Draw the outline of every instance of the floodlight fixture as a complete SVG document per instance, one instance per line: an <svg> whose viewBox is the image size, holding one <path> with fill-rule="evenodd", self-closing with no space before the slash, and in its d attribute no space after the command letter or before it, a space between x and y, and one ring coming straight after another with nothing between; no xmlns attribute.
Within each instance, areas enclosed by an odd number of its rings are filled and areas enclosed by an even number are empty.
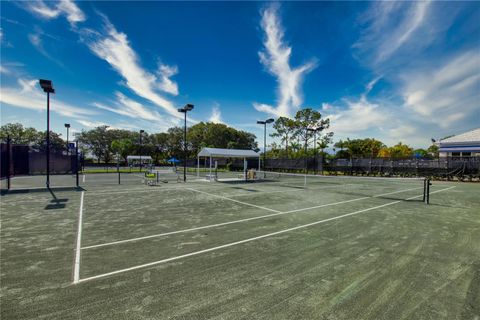
<svg viewBox="0 0 480 320"><path fill-rule="evenodd" d="M53 84L51 80L41 79L39 79L39 83L41 87L45 93L55 93L55 91L53 87Z"/></svg>
<svg viewBox="0 0 480 320"><path fill-rule="evenodd" d="M192 104L187 104L182 108L177 108L178 112L185 113L189 111L192 111L194 107L194 105Z"/></svg>

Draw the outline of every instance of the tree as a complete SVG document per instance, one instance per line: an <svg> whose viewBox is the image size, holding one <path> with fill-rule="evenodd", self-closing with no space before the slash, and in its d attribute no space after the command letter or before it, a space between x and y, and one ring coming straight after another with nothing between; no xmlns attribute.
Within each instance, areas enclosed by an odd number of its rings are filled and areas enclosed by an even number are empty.
<svg viewBox="0 0 480 320"><path fill-rule="evenodd" d="M356 139L350 140L348 137L346 141L341 140L335 144L335 147L341 148L338 155L342 157L375 157L379 156L379 152L386 146L380 141L372 138L360 139Z"/></svg>
<svg viewBox="0 0 480 320"><path fill-rule="evenodd" d="M439 157L439 149L438 145L434 144L433 144L429 147L428 147L427 151L432 157L437 158Z"/></svg>
<svg viewBox="0 0 480 320"><path fill-rule="evenodd" d="M149 142L153 147L153 158L156 164L161 159L162 159L166 160L169 155L168 154L168 134L166 133L154 133L156 134L151 134L149 137Z"/></svg>
<svg viewBox="0 0 480 320"><path fill-rule="evenodd" d="M297 111L295 118L295 136L304 142L305 150L308 146L308 142L313 136L313 132L306 130L309 128L319 128L319 134L321 134L323 130L328 129L330 125L329 119L322 119L321 113L311 108L307 108Z"/></svg>
<svg viewBox="0 0 480 320"><path fill-rule="evenodd" d="M133 144L130 138L125 138L123 139L117 139L113 140L111 144L111 148L112 152L119 154L124 160L126 163L127 159L127 156L131 153L133 149Z"/></svg>
<svg viewBox="0 0 480 320"><path fill-rule="evenodd" d="M111 145L112 141L111 137L107 135L107 130L108 126L100 126L96 128L88 131L82 131L78 138L81 144L82 144L88 148L92 154L96 157L99 163L102 158L107 164L111 157Z"/></svg>
<svg viewBox="0 0 480 320"><path fill-rule="evenodd" d="M391 155L390 148L387 147L383 147L383 148L379 150L378 157L384 158L388 158L392 156Z"/></svg>
<svg viewBox="0 0 480 320"><path fill-rule="evenodd" d="M50 152L55 152L59 153L67 150L66 141L59 137L62 135L57 133L50 131ZM31 146L43 152L46 152L46 131L44 132L38 132L37 139L37 141L32 145Z"/></svg>
<svg viewBox="0 0 480 320"><path fill-rule="evenodd" d="M3 125L0 129L0 140L5 143L9 135L11 144L37 145L41 133L36 130L36 129L31 127L25 128L22 124L18 123L10 123Z"/></svg>
<svg viewBox="0 0 480 320"><path fill-rule="evenodd" d="M26 128L20 123L10 123L3 125L0 129L0 140L5 143L8 137L10 137L10 144L17 144L28 145L34 149L42 151L46 151L46 131L38 131L34 128L30 127ZM65 151L67 147L65 141L60 137L61 135L50 130L50 152L60 152Z"/></svg>
<svg viewBox="0 0 480 320"><path fill-rule="evenodd" d="M403 144L400 141L399 143L390 148L390 156L393 158L402 158L411 157L413 154L413 149L407 145Z"/></svg>
<svg viewBox="0 0 480 320"><path fill-rule="evenodd" d="M208 122L201 122L187 129L187 137L190 153L194 155L198 153L202 147L208 147L225 148L234 149L254 149L257 147L256 138L253 134L233 128L223 124Z"/></svg>
<svg viewBox="0 0 480 320"><path fill-rule="evenodd" d="M168 129L167 134L167 143L168 155L169 157L174 156L178 158L183 158L183 136L184 132L183 128L177 127L173 127Z"/></svg>
<svg viewBox="0 0 480 320"><path fill-rule="evenodd" d="M317 146L321 149L322 154L325 148L326 149L330 143L332 143L333 134L334 134L333 132L329 132L324 135L323 134L317 142Z"/></svg>
<svg viewBox="0 0 480 320"><path fill-rule="evenodd" d="M296 125L294 120L286 117L279 117L275 122L274 121L273 128L277 131L269 135L272 137L278 137L280 138L282 143L285 143L285 152L288 157L288 148L289 140L293 135L294 134L296 129Z"/></svg>
<svg viewBox="0 0 480 320"><path fill-rule="evenodd" d="M421 149L415 149L413 152L415 156L415 157L420 158L429 158L430 156L427 150L423 149L419 148Z"/></svg>

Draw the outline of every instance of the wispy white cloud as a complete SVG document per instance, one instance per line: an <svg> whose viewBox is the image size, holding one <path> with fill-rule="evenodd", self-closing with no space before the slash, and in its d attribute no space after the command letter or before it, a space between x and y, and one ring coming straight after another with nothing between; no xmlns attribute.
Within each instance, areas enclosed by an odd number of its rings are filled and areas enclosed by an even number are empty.
<svg viewBox="0 0 480 320"><path fill-rule="evenodd" d="M73 27L77 24L76 23L85 21L86 17L82 10L71 0L64 0L45 3L45 2L41 0L31 1L25 2L29 11L42 18L47 19L54 19L62 15L66 17L66 18Z"/></svg>
<svg viewBox="0 0 480 320"><path fill-rule="evenodd" d="M259 52L260 60L270 74L276 77L278 82L277 105L276 107L270 105L258 103L254 103L254 107L259 111L278 116L289 116L297 109L298 109L303 101L301 94L301 85L305 75L316 67L316 61L311 61L295 68L290 67L290 59L292 48L286 44L283 38L284 32L278 16L278 4L272 4L262 11L261 27L265 34L264 46L264 50Z"/></svg>
<svg viewBox="0 0 480 320"><path fill-rule="evenodd" d="M416 35L428 21L428 17L430 5L430 1L404 2L398 2L386 1L384 2L375 2L371 4L371 8L365 14L362 19L367 25L361 37L353 46L355 49L359 50L362 55L362 59L369 55L368 62L374 65L377 65L387 60L399 50L406 46L411 42L416 46L408 49L419 49L433 40L430 34L422 34L422 44L418 43Z"/></svg>
<svg viewBox="0 0 480 320"><path fill-rule="evenodd" d="M372 73L381 75L382 83L388 85L383 87L380 93L369 99L377 104L376 112L384 115L384 121L371 127L364 132L352 130L351 136L374 136L386 142L402 141L418 146L428 145L430 137L445 135L458 131L458 127L470 128L480 123L480 110L477 105L480 98L480 60L478 56L478 48L467 43L443 50L453 26L468 25L473 21L459 21L458 17L465 19L461 6L450 6L441 2L419 1L415 2L398 1L396 2L372 2L359 21L364 30L351 51L361 64L370 68ZM361 96L360 101L368 95L380 79L373 79L365 88L365 92ZM345 107L338 110L342 114Z"/></svg>
<svg viewBox="0 0 480 320"><path fill-rule="evenodd" d="M93 105L98 108L133 118L138 118L153 121L160 121L162 118L158 112L150 110L139 103L127 97L123 94L119 92L115 92L116 100L113 104L115 106L107 106L104 104L95 102Z"/></svg>
<svg viewBox="0 0 480 320"><path fill-rule="evenodd" d="M68 0L62 0L57 4L57 8L64 14L65 14L67 19L72 25L76 23L85 21L86 17L82 10L80 10L76 4L72 1Z"/></svg>
<svg viewBox="0 0 480 320"><path fill-rule="evenodd" d="M47 51L44 46L43 38L46 37L53 39L57 38L53 36L44 32L41 28L37 27L34 28L34 33L29 33L28 38L30 42L35 48L38 52L42 54L43 56L59 65L59 66L64 67L63 63L60 61L51 56Z"/></svg>
<svg viewBox="0 0 480 320"><path fill-rule="evenodd" d="M159 83L158 85L159 89L165 92L169 93L173 95L178 95L178 87L177 83L171 80L170 78L178 73L178 67L176 66L170 66L162 64L160 64L159 67L157 74L159 78Z"/></svg>
<svg viewBox="0 0 480 320"><path fill-rule="evenodd" d="M209 119L209 122L218 123L223 123L223 122L220 109L220 105L217 103L216 102L212 108L212 110L211 115Z"/></svg>
<svg viewBox="0 0 480 320"><path fill-rule="evenodd" d="M110 127L107 129L111 129L112 127L111 125L104 122L98 121L96 121L84 120L79 119L75 121L77 122L85 127L90 128L94 128L102 126L106 126Z"/></svg>
<svg viewBox="0 0 480 320"><path fill-rule="evenodd" d="M126 81L125 85L139 96L152 102L157 106L162 108L174 117L180 118L181 116L177 111L172 102L158 93L156 89L159 89L158 82L162 83L162 80L169 80L168 75L173 75L175 70L163 67L163 77L160 81L157 77L140 66L140 60L137 54L131 47L126 34L119 32L104 16L105 26L104 33L100 33L86 29L82 30L82 39L88 46L93 53L110 64L114 70L118 72ZM167 90L171 93L177 89L173 82L163 81L168 84L162 90Z"/></svg>
<svg viewBox="0 0 480 320"><path fill-rule="evenodd" d="M440 67L411 70L402 74L403 85L401 90L407 110L415 112L419 116L426 122L432 122L445 128L452 126L458 121L469 117L480 121L480 112L479 108L480 94L480 59L477 50L472 50L458 55L446 61Z"/></svg>
<svg viewBox="0 0 480 320"><path fill-rule="evenodd" d="M6 37L5 36L4 31L0 26L0 45L8 48L12 48L14 47L12 43L8 41ZM2 20L4 20L3 18L2 16ZM6 21L9 19L5 19Z"/></svg>
<svg viewBox="0 0 480 320"><path fill-rule="evenodd" d="M1 65L0 66L0 74L9 74L10 72L10 70Z"/></svg>
<svg viewBox="0 0 480 320"><path fill-rule="evenodd" d="M381 108L379 104L371 102L363 95L358 100L344 100L342 106L335 106L328 104L324 104L323 111L331 121L331 125L330 129L336 134L343 135L355 133L356 134L361 134L361 133L371 129L377 129L384 125L389 116L385 109Z"/></svg>
<svg viewBox="0 0 480 320"><path fill-rule="evenodd" d="M38 86L38 80L26 79L22 78L18 80L18 87L11 87L3 86L1 87L0 102L11 106L28 109L41 111L46 110L46 105L45 94L42 93L40 88ZM69 117L83 117L97 114L94 111L87 109L74 106L56 99L53 94L51 97L51 111Z"/></svg>

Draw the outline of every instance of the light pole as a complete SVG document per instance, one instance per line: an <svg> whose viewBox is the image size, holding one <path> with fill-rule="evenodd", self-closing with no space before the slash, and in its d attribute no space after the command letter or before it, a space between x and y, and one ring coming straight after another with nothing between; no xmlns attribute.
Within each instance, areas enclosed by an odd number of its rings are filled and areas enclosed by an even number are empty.
<svg viewBox="0 0 480 320"><path fill-rule="evenodd" d="M274 119L271 118L264 121L257 121L257 124L261 124L264 125L264 142L263 159L263 170L265 171L266 152L266 125L274 122Z"/></svg>
<svg viewBox="0 0 480 320"><path fill-rule="evenodd" d="M316 176L316 168L317 170L316 161L317 156L316 141L316 133L319 131L321 131L321 128L317 127L315 128L307 128L307 131L313 132L314 136L314 173Z"/></svg>
<svg viewBox="0 0 480 320"><path fill-rule="evenodd" d="M49 135L50 127L50 116L49 112L50 110L49 97L50 93L55 93L52 82L51 80L39 79L39 83L43 91L47 93L47 123L46 144L47 142L46 149L46 185L48 189L50 186L50 133Z"/></svg>
<svg viewBox="0 0 480 320"><path fill-rule="evenodd" d="M143 148L142 141L142 135L145 131L144 130L140 130L140 173L142 170L142 148L143 150L142 146Z"/></svg>
<svg viewBox="0 0 480 320"><path fill-rule="evenodd" d="M184 162L184 182L186 182L186 173L187 167L186 169L187 151L187 134L186 136L187 130L187 112L193 110L194 106L193 104L186 104L183 108L179 108L178 111L179 112L184 113Z"/></svg>
<svg viewBox="0 0 480 320"><path fill-rule="evenodd" d="M66 142L67 146L67 155L69 155L69 132L70 124L66 123L64 125L67 130L67 138Z"/></svg>

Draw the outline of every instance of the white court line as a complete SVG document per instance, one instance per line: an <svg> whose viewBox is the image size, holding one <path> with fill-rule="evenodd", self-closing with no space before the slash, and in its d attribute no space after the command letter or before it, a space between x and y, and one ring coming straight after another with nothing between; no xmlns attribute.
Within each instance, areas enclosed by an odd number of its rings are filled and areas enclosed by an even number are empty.
<svg viewBox="0 0 480 320"><path fill-rule="evenodd" d="M289 192L288 193L294 192L298 192L313 191L332 188L354 185L355 184L343 184L341 185L334 185L326 186L315 188L308 188L303 187L302 189L288 190L265 191L262 191L247 193L238 194L228 195L230 197L235 197L248 196L264 194L281 193Z"/></svg>
<svg viewBox="0 0 480 320"><path fill-rule="evenodd" d="M378 197L404 192L415 190L420 188L413 188L382 194L369 197L364 197L347 200L338 202L330 203L325 204L316 206L275 213L266 215L248 218L215 224L186 229L152 235L141 237L122 240L106 243L94 245L83 247L80 249L89 249L131 242L160 237L176 234L183 233L222 226L239 223L276 216L297 212L305 211L324 207L333 206L346 203L358 201L366 199Z"/></svg>
<svg viewBox="0 0 480 320"><path fill-rule="evenodd" d="M365 209L318 221L298 226L259 236L238 241L202 250L178 256L156 261L119 270L85 278L78 281L83 282L122 273L147 267L161 264L197 255L222 249L245 243L281 234L304 228L347 217L392 205L402 202L402 200L398 200L381 205ZM456 187L455 186L431 192L431 194L445 191ZM411 197L405 200L410 200L424 196L422 195Z"/></svg>
<svg viewBox="0 0 480 320"><path fill-rule="evenodd" d="M86 176L84 173L83 176L82 182L85 183Z"/></svg>
<svg viewBox="0 0 480 320"><path fill-rule="evenodd" d="M269 211L279 213L280 211L273 209L248 203L233 199L219 195L213 194L195 189L191 188L184 188L195 192L204 194L215 197L227 200L245 205Z"/></svg>
<svg viewBox="0 0 480 320"><path fill-rule="evenodd" d="M75 254L74 273L74 279L73 283L75 284L79 282L80 278L80 267L81 245L82 226L83 214L83 210L84 196L85 192L83 191L82 190L81 195L78 225L76 244Z"/></svg>

